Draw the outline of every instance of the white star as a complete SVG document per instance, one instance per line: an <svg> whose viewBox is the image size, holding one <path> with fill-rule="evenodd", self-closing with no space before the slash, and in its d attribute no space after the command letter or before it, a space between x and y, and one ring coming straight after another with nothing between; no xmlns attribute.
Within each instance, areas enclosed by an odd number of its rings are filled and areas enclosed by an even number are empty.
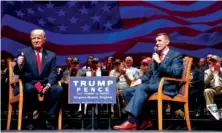
<svg viewBox="0 0 222 133"><path fill-rule="evenodd" d="M110 6L108 6L105 4L102 8L103 12L110 12L110 8L109 10Z"/></svg>
<svg viewBox="0 0 222 133"><path fill-rule="evenodd" d="M66 31L67 27L63 25L60 25L59 27L60 31Z"/></svg>
<svg viewBox="0 0 222 133"><path fill-rule="evenodd" d="M16 11L17 16L22 17L22 19L25 14L20 10L18 11Z"/></svg>
<svg viewBox="0 0 222 133"><path fill-rule="evenodd" d="M44 26L46 22L41 18L42 19L38 19L38 23L43 26Z"/></svg>
<svg viewBox="0 0 222 133"><path fill-rule="evenodd" d="M69 7L73 7L77 5L75 4L78 2L74 1L68 1L70 2L66 2L68 3Z"/></svg>
<svg viewBox="0 0 222 133"><path fill-rule="evenodd" d="M108 22L105 24L104 23L105 30L112 30L112 24Z"/></svg>
<svg viewBox="0 0 222 133"><path fill-rule="evenodd" d="M65 16L66 11L65 13L61 8L59 12L57 12L58 14L58 16Z"/></svg>
<svg viewBox="0 0 222 133"><path fill-rule="evenodd" d="M28 13L33 15L34 14L34 10L33 12L32 8L28 8L27 11L28 9Z"/></svg>
<svg viewBox="0 0 222 133"><path fill-rule="evenodd" d="M45 11L40 7L38 7L37 10L41 12Z"/></svg>
<svg viewBox="0 0 222 133"><path fill-rule="evenodd" d="M83 32L89 32L90 30L90 26L86 24L83 25L85 26L81 26Z"/></svg>
<svg viewBox="0 0 222 133"><path fill-rule="evenodd" d="M86 9L83 5L82 9L80 9L81 14L87 14L88 13L88 9Z"/></svg>
<svg viewBox="0 0 222 133"><path fill-rule="evenodd" d="M93 22L99 22L100 20L100 16L96 16L96 15L90 18L93 19Z"/></svg>
<svg viewBox="0 0 222 133"><path fill-rule="evenodd" d="M46 3L47 8L53 8L54 4L53 5L50 1L47 5Z"/></svg>
<svg viewBox="0 0 222 133"><path fill-rule="evenodd" d="M71 24L77 23L78 18L72 17L73 18L69 19Z"/></svg>
<svg viewBox="0 0 222 133"><path fill-rule="evenodd" d="M47 20L52 23L56 22L54 21L56 20L52 17L51 16L47 17Z"/></svg>

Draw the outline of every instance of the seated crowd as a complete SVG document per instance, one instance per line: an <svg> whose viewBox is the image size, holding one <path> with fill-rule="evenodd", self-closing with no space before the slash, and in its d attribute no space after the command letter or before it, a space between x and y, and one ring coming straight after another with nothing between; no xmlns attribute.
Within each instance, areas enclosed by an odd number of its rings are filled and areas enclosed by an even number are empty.
<svg viewBox="0 0 222 133"><path fill-rule="evenodd" d="M41 93L46 97L46 105L49 111L47 117L53 117L58 111L58 109L61 105L65 107L68 103L68 86L70 77L110 76L116 78L116 83L118 105L112 105L111 107L112 117L115 117L118 112L120 117L121 115L129 117L128 121L120 125L114 126L114 129L143 129L144 119L141 118L145 115L141 115L143 105L146 98L157 91L159 83L162 77L181 78L183 55L173 50L168 46L170 42L169 37L164 33L158 34L156 38L156 44L159 54L155 53L150 57L142 57L139 65L135 66L133 58L134 57L128 56L123 60L110 56L104 64L97 58L93 56L89 56L85 65L86 66L80 66L79 59L76 57L66 57L66 64L64 68L56 68L55 62L57 57L54 53L43 48L43 44L45 43L45 32L37 29L32 31L30 36L33 47L25 48L19 56L14 67L14 73L20 76L24 84L24 104L29 105L24 109L30 109L30 111L34 111L32 117L36 119L39 115L39 111L33 103L36 103L36 85L38 81L42 84L43 90ZM199 102L206 103L207 110L218 120L222 117L222 115L214 101L214 97L222 94L222 60L219 56L208 53L206 60L205 58L195 59L193 62L190 75L189 97L190 101L194 100ZM172 82L164 84L164 93L170 96L176 96L176 84ZM5 61L2 61L1 76L2 85L7 86L8 81L7 76L7 66ZM87 113L87 104L84 104L84 106L78 105L77 109L71 111L75 112L79 112L78 115L82 115L81 111L83 110L85 116ZM176 115L184 117L183 111L178 105L175 109ZM101 107L96 106L96 110L95 112L97 115ZM61 81L61 86L56 85L56 81ZM35 68L32 63L36 60L37 60ZM19 94L18 90L15 90L14 95ZM194 104L190 103L190 106L195 106ZM37 56L40 51L40 58ZM169 104L170 108L174 106ZM115 109L119 107L119 111ZM45 65L41 65L42 62Z"/></svg>

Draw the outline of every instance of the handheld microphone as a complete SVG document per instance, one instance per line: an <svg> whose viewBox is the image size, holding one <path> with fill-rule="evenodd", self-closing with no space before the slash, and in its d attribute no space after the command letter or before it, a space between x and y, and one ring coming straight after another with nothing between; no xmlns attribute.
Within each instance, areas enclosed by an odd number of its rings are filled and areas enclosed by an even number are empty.
<svg viewBox="0 0 222 133"><path fill-rule="evenodd" d="M155 46L154 49L154 53L158 52L157 51L157 46Z"/></svg>
<svg viewBox="0 0 222 133"><path fill-rule="evenodd" d="M157 46L155 46L154 49L154 53L157 53ZM153 57L152 60L153 61L154 61Z"/></svg>

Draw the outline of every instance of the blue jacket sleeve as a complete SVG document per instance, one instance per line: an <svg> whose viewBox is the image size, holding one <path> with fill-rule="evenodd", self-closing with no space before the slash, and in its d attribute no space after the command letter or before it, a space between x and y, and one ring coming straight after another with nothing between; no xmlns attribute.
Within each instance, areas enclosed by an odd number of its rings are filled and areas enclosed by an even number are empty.
<svg viewBox="0 0 222 133"><path fill-rule="evenodd" d="M49 83L51 86L55 84L56 82L57 75L56 74L56 55L54 54L52 58L50 72L48 77Z"/></svg>

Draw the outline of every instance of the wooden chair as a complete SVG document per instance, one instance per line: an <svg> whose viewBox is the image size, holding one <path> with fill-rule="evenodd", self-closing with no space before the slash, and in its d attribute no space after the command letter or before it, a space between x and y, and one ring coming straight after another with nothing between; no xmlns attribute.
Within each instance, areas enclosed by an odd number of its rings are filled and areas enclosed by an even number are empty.
<svg viewBox="0 0 222 133"><path fill-rule="evenodd" d="M21 80L20 79L16 79L16 80L13 78L14 74L13 69L15 62L11 61L8 61L9 75L9 98L8 111L7 126L7 130L10 130L11 123L12 111L13 107L12 104L14 103L18 103L18 125L17 129L20 130L21 130L22 122L23 105L23 85ZM62 109L61 107L59 111L58 122L58 130L61 130L62 128ZM13 89L15 85L18 83L19 87L19 94L16 96L13 95ZM42 97L38 96L38 100L41 101L45 100L44 99L44 97ZM60 81L58 84L61 86L61 85Z"/></svg>
<svg viewBox="0 0 222 133"><path fill-rule="evenodd" d="M191 67L193 59L194 58L188 57L184 57L183 62L183 70L182 77L181 79L166 77L162 77L162 78L159 85L158 91L159 92L155 93L148 98L148 100L157 100L158 108L158 130L162 130L162 120L163 114L162 116L163 101L168 101L179 102L184 104L185 118L188 130L191 131L191 127L189 113L188 99L189 85L190 79L189 74L190 76ZM178 94L174 97L173 98L167 95L163 94L163 87L164 81L172 81L179 82L181 83L181 87L179 90Z"/></svg>

